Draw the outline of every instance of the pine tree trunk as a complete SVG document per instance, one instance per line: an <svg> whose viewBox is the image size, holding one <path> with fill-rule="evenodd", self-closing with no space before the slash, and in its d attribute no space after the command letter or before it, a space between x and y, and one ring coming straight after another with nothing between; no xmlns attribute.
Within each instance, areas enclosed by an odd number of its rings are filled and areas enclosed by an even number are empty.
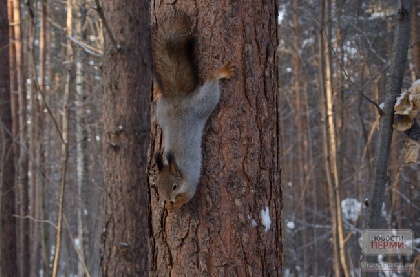
<svg viewBox="0 0 420 277"><path fill-rule="evenodd" d="M196 26L195 30L200 76L203 80L208 73L228 60L236 64L235 77L221 83L223 92L218 106L207 123L203 139L203 165L200 183L194 198L177 212L168 212L163 206L163 200L159 197L156 187L151 188L151 207L150 270L151 276L282 276L281 212L282 204L281 199L280 170L278 162L277 66L275 60L275 51L277 42L276 23L276 1L248 1L231 1L228 6L215 6L212 1L201 1L198 7L194 1L177 2L171 5L165 5L152 1L152 16L160 25L165 15L181 9L187 12ZM161 131L153 124L151 152L158 151L161 146ZM153 186L155 172L151 169L150 181ZM154 153L149 154L150 161Z"/></svg>
<svg viewBox="0 0 420 277"><path fill-rule="evenodd" d="M1 194L0 201L0 267L0 275L3 277L12 277L18 275L17 256L16 229L15 204L15 192L14 188L15 180L15 175L14 152L12 148L13 138L11 133L12 127L11 97L10 86L9 47L9 27L6 1L0 1L0 60L2 61L0 64L0 190Z"/></svg>
<svg viewBox="0 0 420 277"><path fill-rule="evenodd" d="M149 142L150 120L151 70L150 43L150 2L146 0L137 1L123 0L105 0L103 9L104 13L105 39L103 70L104 90L103 119L103 161L105 185L105 207L104 230L102 237L102 253L101 260L103 276L147 276L148 240L148 199L149 189L147 181L147 158Z"/></svg>

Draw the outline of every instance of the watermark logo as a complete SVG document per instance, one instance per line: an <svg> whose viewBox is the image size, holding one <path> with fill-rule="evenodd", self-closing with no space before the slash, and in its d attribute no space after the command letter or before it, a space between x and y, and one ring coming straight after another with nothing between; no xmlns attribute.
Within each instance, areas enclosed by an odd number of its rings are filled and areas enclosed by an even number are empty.
<svg viewBox="0 0 420 277"><path fill-rule="evenodd" d="M414 263L408 263L404 264L400 263L384 262L373 263L365 262L361 262L361 270L364 271L378 272L383 271L390 271L394 272L405 271L412 271L414 267Z"/></svg>
<svg viewBox="0 0 420 277"><path fill-rule="evenodd" d="M413 239L413 231L406 229L370 229L368 230L364 230L362 234L362 251L364 255L412 255L413 253L412 243Z"/></svg>

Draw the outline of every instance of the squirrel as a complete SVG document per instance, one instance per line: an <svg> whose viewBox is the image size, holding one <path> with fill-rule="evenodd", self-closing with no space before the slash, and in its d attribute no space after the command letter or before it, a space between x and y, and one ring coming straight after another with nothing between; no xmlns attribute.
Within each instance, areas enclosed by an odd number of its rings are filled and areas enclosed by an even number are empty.
<svg viewBox="0 0 420 277"><path fill-rule="evenodd" d="M190 18L185 13L177 13L172 20L168 20L154 33L152 43L152 56L154 68L154 75L159 93L156 103L156 113L157 121L163 132L167 164L163 160L163 154L158 152L155 156L155 162L157 166L157 185L159 195L167 201L165 205L168 210L179 209L194 196L200 178L202 159L202 151L201 146L204 127L207 120L220 100L221 91L218 80L228 79L234 75L234 65L228 62L218 69L210 73L202 87L198 86L198 72L194 54L194 37L192 33L192 24Z"/></svg>

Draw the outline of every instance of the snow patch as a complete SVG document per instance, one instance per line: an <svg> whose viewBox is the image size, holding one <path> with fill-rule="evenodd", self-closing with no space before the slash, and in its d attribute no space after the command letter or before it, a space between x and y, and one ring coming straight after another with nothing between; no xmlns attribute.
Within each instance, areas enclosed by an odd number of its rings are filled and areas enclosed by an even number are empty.
<svg viewBox="0 0 420 277"><path fill-rule="evenodd" d="M341 206L343 217L344 219L352 221L356 221L359 214L361 210L362 205L361 204L357 199L349 198L348 198L341 201Z"/></svg>
<svg viewBox="0 0 420 277"><path fill-rule="evenodd" d="M295 223L292 221L288 221L290 222L287 222L286 226L287 228L292 230L295 229Z"/></svg>
<svg viewBox="0 0 420 277"><path fill-rule="evenodd" d="M394 106L395 107L400 105L403 98L404 98L408 91L406 91L408 90L404 91L397 97L396 102Z"/></svg>
<svg viewBox="0 0 420 277"><path fill-rule="evenodd" d="M266 232L270 229L271 223L271 219L269 213L269 209L267 206L264 211L264 209L261 210L260 214L261 218L261 222L265 229L265 233Z"/></svg>
<svg viewBox="0 0 420 277"><path fill-rule="evenodd" d="M380 105L379 103L379 107L382 111L384 109L385 103L381 103Z"/></svg>

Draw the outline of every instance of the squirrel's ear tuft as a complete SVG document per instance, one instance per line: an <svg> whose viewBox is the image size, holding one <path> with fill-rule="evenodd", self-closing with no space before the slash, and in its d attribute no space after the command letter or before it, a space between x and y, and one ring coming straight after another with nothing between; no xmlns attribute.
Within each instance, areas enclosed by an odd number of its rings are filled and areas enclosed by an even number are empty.
<svg viewBox="0 0 420 277"><path fill-rule="evenodd" d="M166 158L168 163L170 173L177 176L178 178L182 178L182 174L179 169L174 157L173 153L170 152L166 154Z"/></svg>
<svg viewBox="0 0 420 277"><path fill-rule="evenodd" d="M175 159L173 153L170 152L166 154L166 158L169 165L175 163Z"/></svg>
<svg viewBox="0 0 420 277"><path fill-rule="evenodd" d="M162 157L162 153L158 152L156 152L154 158L155 156L155 162L157 166L159 173L164 167L163 159Z"/></svg>

